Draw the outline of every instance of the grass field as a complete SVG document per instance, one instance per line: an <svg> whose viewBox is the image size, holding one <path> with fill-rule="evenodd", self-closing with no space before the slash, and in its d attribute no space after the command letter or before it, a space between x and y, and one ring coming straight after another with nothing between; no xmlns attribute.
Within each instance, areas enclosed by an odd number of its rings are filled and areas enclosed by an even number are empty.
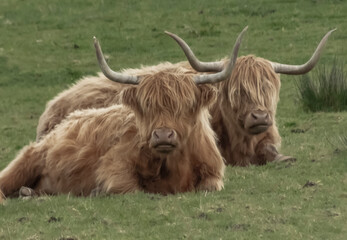
<svg viewBox="0 0 347 240"><path fill-rule="evenodd" d="M252 54L283 63L300 64L308 59L325 33L337 26L337 31L331 36L321 57L320 64L332 64L334 58L347 59L347 2L342 0L282 1L269 0L253 1L231 0L205 1L103 0L35 0L0 0L0 169L4 168L23 146L34 140L37 122L46 102L82 76L97 73L98 67L92 43L94 34L100 40L104 51L110 58L109 64L114 69L156 64L162 61L176 62L185 60L184 55L175 42L162 32L166 30L176 33L187 41L201 60L212 61L230 54L236 35L248 24L249 28L241 47L240 55ZM8 200L4 206L0 206L0 239L215 239L347 239L347 144L339 138L347 137L347 112L305 112L301 107L295 85L296 77L282 75L281 99L278 106L277 120L282 139L282 153L297 157L297 162L244 168L236 167L227 167L225 179L225 190L213 193L192 193L164 196L143 193L91 198L77 198L65 195L27 200L15 199Z"/></svg>

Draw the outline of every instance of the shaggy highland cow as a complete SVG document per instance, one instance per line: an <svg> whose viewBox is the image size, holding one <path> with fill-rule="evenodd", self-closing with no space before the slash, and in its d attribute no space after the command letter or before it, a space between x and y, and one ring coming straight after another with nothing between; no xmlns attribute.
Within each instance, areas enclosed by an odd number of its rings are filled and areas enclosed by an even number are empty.
<svg viewBox="0 0 347 240"><path fill-rule="evenodd" d="M97 40L94 41L99 63L103 71L109 79L125 84L137 85L123 89L121 98L124 105L113 105L107 108L80 110L71 114L41 140L24 147L17 157L0 173L0 197L10 196L22 187L23 194L49 194L70 193L77 196L89 195L95 190L105 193L124 193L138 191L166 194L198 190L218 191L223 188L224 163L217 146L214 133L210 125L208 108L217 98L217 88L205 83L218 82L229 78L236 60L239 46L245 30L238 36L230 61L222 71L209 75L187 74L184 68L166 68L164 72L159 69L154 73L135 76L113 72L107 65Z"/></svg>
<svg viewBox="0 0 347 240"><path fill-rule="evenodd" d="M279 73L288 74L304 74L310 71L316 64L324 46L333 29L325 35L309 61L302 65L287 65L272 62L268 60L250 55L238 58L231 77L226 81L222 82L217 85L219 92L217 101L210 109L212 117L212 126L219 140L219 146L223 156L228 164L243 166L254 164L258 165L275 160L281 161L292 158L278 153L281 140L275 121L276 108L279 100L280 82ZM122 101L119 97L124 85L110 81L100 74L95 77L87 77L79 81L69 89L65 90L48 103L44 112L40 118L37 130L37 140L49 132L69 114L77 109L96 108L105 107ZM122 73L140 76L145 73L155 73L158 69L185 68L185 74L195 74L199 72L219 72L228 61L226 58L218 62L206 63L198 61L186 43L176 35L166 32L180 44L188 58L189 62L183 62L175 64L165 63L154 66L137 69L127 69Z"/></svg>
<svg viewBox="0 0 347 240"><path fill-rule="evenodd" d="M246 166L250 164L262 165L272 161L283 161L293 159L293 157L286 156L279 154L277 149L280 147L281 139L276 124L275 118L281 82L279 76L280 73L293 75L304 74L312 70L318 61L323 48L334 29L328 32L321 41L309 61L302 65L290 65L277 63L251 55L240 57L237 61L230 79L216 84L219 90L218 100L215 105L211 107L212 122L212 126L219 139L219 143L222 154L228 164L242 166ZM202 62L197 59L192 51L186 43L176 35L168 32L165 32L170 36L181 46L191 65L197 72L213 72L220 71L228 61L225 60L214 62Z"/></svg>

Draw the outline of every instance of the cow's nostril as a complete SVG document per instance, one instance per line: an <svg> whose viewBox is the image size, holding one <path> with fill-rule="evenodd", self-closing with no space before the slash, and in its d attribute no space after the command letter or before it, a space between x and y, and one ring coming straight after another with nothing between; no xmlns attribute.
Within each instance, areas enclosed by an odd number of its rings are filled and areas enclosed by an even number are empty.
<svg viewBox="0 0 347 240"><path fill-rule="evenodd" d="M172 130L168 133L168 137L169 139L173 137L174 137L174 131Z"/></svg>
<svg viewBox="0 0 347 240"><path fill-rule="evenodd" d="M155 137L153 138L158 139L159 137L158 133L157 133L155 129L152 133L152 137Z"/></svg>
<svg viewBox="0 0 347 240"><path fill-rule="evenodd" d="M251 113L251 115L254 119L258 119L257 115L255 113Z"/></svg>

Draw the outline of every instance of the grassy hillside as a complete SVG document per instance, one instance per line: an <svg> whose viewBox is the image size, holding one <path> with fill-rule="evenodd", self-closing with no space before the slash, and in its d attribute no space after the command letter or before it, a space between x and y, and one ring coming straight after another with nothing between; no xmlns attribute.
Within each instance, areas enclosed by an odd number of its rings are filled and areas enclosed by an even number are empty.
<svg viewBox="0 0 347 240"><path fill-rule="evenodd" d="M162 32L166 30L176 33L187 41L201 60L210 61L229 55L237 35L247 24L249 28L241 47L240 55L254 54L275 61L292 64L300 64L308 59L326 32L337 27L337 31L331 36L319 63L332 64L334 57L346 59L347 2L338 0L286 1L263 0L257 1L227 0L215 1L205 0L201 1L107 0L35 0L1 0L0 8L0 170L5 167L22 147L35 139L35 131L38 119L47 101L81 77L99 72L92 43L94 34L101 42L104 53L110 57L109 63L113 69L118 69L156 64L162 61L176 62L185 60L184 55L175 42ZM163 196L140 193L117 196L90 198L77 198L69 196L50 197L28 200L9 199L5 206L0 206L0 239L237 239L347 239L347 145L337 136L347 136L347 112L317 113L304 112L300 106L293 76L282 75L281 99L278 106L277 120L282 138L282 153L297 157L297 162L245 168L227 167L224 190L216 193L193 193Z"/></svg>

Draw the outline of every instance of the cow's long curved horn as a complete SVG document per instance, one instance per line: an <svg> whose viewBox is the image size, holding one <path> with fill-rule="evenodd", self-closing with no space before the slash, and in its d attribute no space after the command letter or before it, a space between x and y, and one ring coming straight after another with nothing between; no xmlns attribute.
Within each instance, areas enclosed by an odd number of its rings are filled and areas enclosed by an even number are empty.
<svg viewBox="0 0 347 240"><path fill-rule="evenodd" d="M135 76L127 75L116 72L110 69L110 68L106 62L102 52L101 48L97 39L95 38L97 37L93 37L94 41L94 46L96 50L96 53L99 65L102 71L107 78L113 81L126 84L132 84L136 85L139 84L139 77Z"/></svg>
<svg viewBox="0 0 347 240"><path fill-rule="evenodd" d="M234 67L234 65L237 59L239 47L240 47L241 41L244 34L247 31L248 27L247 25L239 35L235 43L231 57L229 62L224 68L222 71L217 73L204 75L198 75L194 77L194 79L197 84L210 83L216 83L227 79L231 74Z"/></svg>
<svg viewBox="0 0 347 240"><path fill-rule="evenodd" d="M275 62L270 62L275 72L278 73L293 75L305 74L306 73L313 69L320 57L320 55L328 39L328 38L331 34L333 32L337 29L335 28L327 33L322 39L310 59L305 64L299 65L293 65L283 64Z"/></svg>
<svg viewBox="0 0 347 240"><path fill-rule="evenodd" d="M164 32L171 37L179 44L186 56L189 62L193 69L200 72L218 72L222 71L224 66L224 62L220 61L212 62L203 62L199 61L193 52L185 41L178 36L174 34L167 31Z"/></svg>

